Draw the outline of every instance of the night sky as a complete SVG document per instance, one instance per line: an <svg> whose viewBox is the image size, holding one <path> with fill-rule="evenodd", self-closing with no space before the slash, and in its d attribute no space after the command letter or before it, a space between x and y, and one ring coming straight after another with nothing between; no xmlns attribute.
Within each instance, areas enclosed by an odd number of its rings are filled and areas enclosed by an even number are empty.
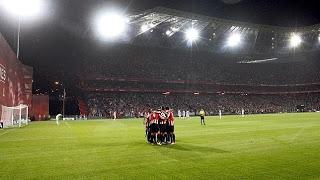
<svg viewBox="0 0 320 180"><path fill-rule="evenodd" d="M54 79L59 80L69 72L59 72L59 74L54 74L56 68L60 70L65 66L69 66L77 62L78 57L77 52L83 50L78 48L79 44L100 44L94 37L91 24L92 18L96 11L105 8L115 8L129 14L160 6L216 17L247 22L272 25L285 26L299 26L310 25L320 23L320 12L317 4L317 0L219 0L120 0L113 1L95 0L48 0L49 8L45 16L38 19L23 22L22 26L21 41L21 61L34 67L34 78L39 87L46 87L48 82L53 82ZM14 50L16 46L16 36L17 20L2 10L0 12L0 31L5 37Z"/></svg>

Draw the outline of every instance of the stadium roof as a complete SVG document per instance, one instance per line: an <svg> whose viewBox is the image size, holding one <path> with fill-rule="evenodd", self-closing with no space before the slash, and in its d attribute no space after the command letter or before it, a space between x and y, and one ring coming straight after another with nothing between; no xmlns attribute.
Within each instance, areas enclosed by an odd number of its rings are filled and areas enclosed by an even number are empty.
<svg viewBox="0 0 320 180"><path fill-rule="evenodd" d="M130 24L134 27L131 32L134 37L139 39L141 35L145 34L147 32L152 32L156 29L160 34L165 35L174 42L179 42L182 36L177 34L185 32L191 28L195 29L201 33L201 41L197 42L197 46L201 48L207 48L214 51L221 52L228 52L231 50L225 47L227 38L232 34L237 33L241 35L243 42L235 51L234 47L231 51L243 54L268 54L272 53L277 54L283 54L299 51L303 52L310 51L319 50L320 32L320 24L316 24L311 26L297 27L286 27L274 26L241 22L205 16L197 14L161 7L157 7L152 9L129 16L130 20ZM297 35L301 40L301 46L293 48L289 46L290 42L290 38L294 35ZM174 47L179 46L182 44L181 43L169 44ZM142 38L144 43L145 39Z"/></svg>
<svg viewBox="0 0 320 180"><path fill-rule="evenodd" d="M315 24L310 26L290 27L273 26L269 25L257 24L245 22L236 21L218 18L203 15L182 11L164 7L155 7L157 8L150 9L130 16L131 19L138 20L147 19L153 16L153 19L164 20L161 22L172 22L172 18L178 18L191 21L193 20L199 21L213 25L226 25L237 26L245 28L252 28L267 29L275 31L290 31L294 30L298 31L315 30L319 30L320 28L320 24ZM171 19L163 19L164 16L169 17L171 17Z"/></svg>

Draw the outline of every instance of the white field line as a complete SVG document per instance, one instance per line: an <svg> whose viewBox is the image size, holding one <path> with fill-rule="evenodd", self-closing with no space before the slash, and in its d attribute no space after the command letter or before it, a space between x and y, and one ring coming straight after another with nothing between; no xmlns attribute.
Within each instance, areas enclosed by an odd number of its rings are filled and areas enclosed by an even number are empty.
<svg viewBox="0 0 320 180"><path fill-rule="evenodd" d="M0 137L14 130L15 129L9 129L11 130L6 130L6 131L0 134Z"/></svg>
<svg viewBox="0 0 320 180"><path fill-rule="evenodd" d="M63 139L75 139L75 137L51 137L49 138L22 138L24 139L20 138L19 139L15 139L1 140L0 138L0 142L11 142L26 141L31 141L44 140L48 140Z"/></svg>

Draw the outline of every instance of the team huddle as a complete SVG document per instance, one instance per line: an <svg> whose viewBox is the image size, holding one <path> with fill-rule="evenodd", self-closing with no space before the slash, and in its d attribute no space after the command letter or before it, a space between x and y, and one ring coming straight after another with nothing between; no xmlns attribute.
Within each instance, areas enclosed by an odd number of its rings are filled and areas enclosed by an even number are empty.
<svg viewBox="0 0 320 180"><path fill-rule="evenodd" d="M174 116L173 111L169 109L169 107L164 108L163 106L162 108L156 111L154 111L150 110L147 114L145 120L146 130L146 134L147 142L160 145L165 144L175 144L174 123Z"/></svg>

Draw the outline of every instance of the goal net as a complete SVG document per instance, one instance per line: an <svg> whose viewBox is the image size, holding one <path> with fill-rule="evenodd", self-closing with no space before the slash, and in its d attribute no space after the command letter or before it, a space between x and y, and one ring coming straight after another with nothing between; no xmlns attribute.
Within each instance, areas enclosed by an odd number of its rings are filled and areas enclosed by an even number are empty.
<svg viewBox="0 0 320 180"><path fill-rule="evenodd" d="M24 105L21 105L13 107L2 106L1 117L1 122L3 122L4 129L5 128L10 127L21 127L27 125L28 125L28 106Z"/></svg>

